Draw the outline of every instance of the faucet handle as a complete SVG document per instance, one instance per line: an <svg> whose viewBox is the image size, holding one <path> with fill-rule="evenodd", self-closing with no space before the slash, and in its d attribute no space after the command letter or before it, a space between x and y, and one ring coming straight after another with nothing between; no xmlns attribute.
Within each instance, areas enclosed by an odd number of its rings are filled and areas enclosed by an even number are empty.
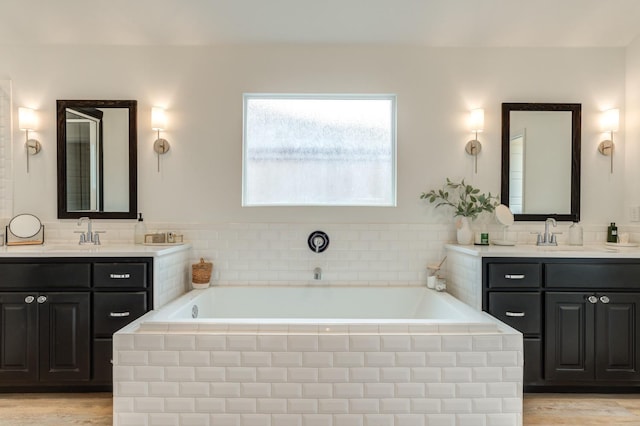
<svg viewBox="0 0 640 426"><path fill-rule="evenodd" d="M93 240L94 245L101 245L99 234L103 234L107 232L105 231L94 231Z"/></svg>
<svg viewBox="0 0 640 426"><path fill-rule="evenodd" d="M76 233L80 234L79 241L78 245L79 244L83 244L86 243L86 239L85 234L83 231L74 231L74 233Z"/></svg>

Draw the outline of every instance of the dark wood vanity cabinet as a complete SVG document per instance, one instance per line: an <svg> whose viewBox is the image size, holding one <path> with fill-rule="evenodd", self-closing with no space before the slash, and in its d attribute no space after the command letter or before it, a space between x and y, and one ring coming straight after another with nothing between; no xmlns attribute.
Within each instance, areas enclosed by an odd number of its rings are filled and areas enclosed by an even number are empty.
<svg viewBox="0 0 640 426"><path fill-rule="evenodd" d="M640 387L640 274L640 259L576 259L484 258L482 263L483 285L483 309L524 334L524 387L529 391L566 388L573 391L614 390L624 387Z"/></svg>
<svg viewBox="0 0 640 426"><path fill-rule="evenodd" d="M152 258L121 259L105 258L45 258L21 259L0 259L0 391L33 390L53 391L58 390L82 389L109 390L112 384L112 334L152 308Z"/></svg>

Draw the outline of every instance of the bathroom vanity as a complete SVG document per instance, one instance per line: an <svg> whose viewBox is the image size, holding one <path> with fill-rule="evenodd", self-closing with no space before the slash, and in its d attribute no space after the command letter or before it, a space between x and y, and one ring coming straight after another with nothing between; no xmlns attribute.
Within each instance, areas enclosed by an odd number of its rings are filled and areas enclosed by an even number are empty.
<svg viewBox="0 0 640 426"><path fill-rule="evenodd" d="M527 391L559 390L586 391L632 391L640 387L640 250L601 246L570 248L543 248L531 246L473 248L447 245L451 292L477 308L485 311L521 332L524 338L524 386Z"/></svg>
<svg viewBox="0 0 640 426"><path fill-rule="evenodd" d="M168 247L124 246L103 246L93 247L44 245L27 247L3 247L0 251L0 391L110 390L112 383L112 334L150 310L161 306L186 291L188 281L189 245Z"/></svg>

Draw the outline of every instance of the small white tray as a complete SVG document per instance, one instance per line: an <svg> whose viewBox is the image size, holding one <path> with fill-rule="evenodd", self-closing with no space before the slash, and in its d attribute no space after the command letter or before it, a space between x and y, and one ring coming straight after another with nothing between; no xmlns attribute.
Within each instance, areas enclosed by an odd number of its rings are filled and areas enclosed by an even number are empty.
<svg viewBox="0 0 640 426"><path fill-rule="evenodd" d="M615 247L638 247L638 243L616 243L606 242L605 245Z"/></svg>
<svg viewBox="0 0 640 426"><path fill-rule="evenodd" d="M516 242L515 241L503 240L492 240L491 243L495 245L502 246L515 246L516 244Z"/></svg>

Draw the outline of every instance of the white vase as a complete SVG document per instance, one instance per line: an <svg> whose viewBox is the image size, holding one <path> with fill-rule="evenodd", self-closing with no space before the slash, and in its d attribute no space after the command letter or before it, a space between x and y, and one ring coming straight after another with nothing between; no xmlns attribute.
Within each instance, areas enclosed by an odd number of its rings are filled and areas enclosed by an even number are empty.
<svg viewBox="0 0 640 426"><path fill-rule="evenodd" d="M474 235L469 222L469 218L461 216L456 221L457 236L457 240L458 244L465 245L469 245L473 243L473 239Z"/></svg>

